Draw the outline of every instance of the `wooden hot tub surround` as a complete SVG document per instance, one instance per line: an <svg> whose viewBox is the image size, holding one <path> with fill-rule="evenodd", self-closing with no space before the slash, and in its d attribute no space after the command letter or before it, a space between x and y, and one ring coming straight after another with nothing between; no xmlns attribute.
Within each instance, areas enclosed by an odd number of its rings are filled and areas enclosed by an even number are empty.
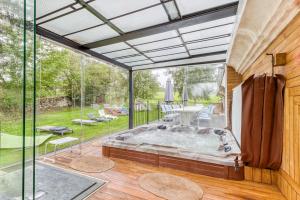
<svg viewBox="0 0 300 200"><path fill-rule="evenodd" d="M152 165L162 167L167 167L199 174L215 177L234 180L244 180L244 168L245 167L241 166L236 169L232 166L228 166L219 164L204 162L196 160L187 159L157 154L139 151L132 150L113 147L106 146L102 146L102 154L108 157L124 159Z"/></svg>

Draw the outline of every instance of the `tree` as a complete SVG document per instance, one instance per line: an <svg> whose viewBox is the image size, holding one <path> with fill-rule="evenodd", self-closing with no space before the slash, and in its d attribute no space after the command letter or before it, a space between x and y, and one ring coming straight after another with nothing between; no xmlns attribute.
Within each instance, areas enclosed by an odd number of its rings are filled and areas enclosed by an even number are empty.
<svg viewBox="0 0 300 200"><path fill-rule="evenodd" d="M37 92L39 98L44 98L66 96L73 100L74 106L79 104L81 97L81 89L84 88L84 95L86 104L97 103L97 99L100 97L110 102L122 103L128 101L128 73L125 73L121 70L99 62L94 59L83 56L72 51L58 46L37 36ZM23 72L23 23L22 16L18 16L20 9L17 3L7 0L3 0L0 4L0 103L0 111L7 111L15 109L19 109L22 100ZM33 35L31 31L27 31L27 40L25 41L27 45L26 56L27 63L26 67L27 83L26 81L28 105L32 106L33 78Z"/></svg>
<svg viewBox="0 0 300 200"><path fill-rule="evenodd" d="M1 8L0 17L0 92L0 110L4 112L8 111L19 110L21 103L22 96L23 76L23 60L24 55L23 48L23 43L26 42L27 46L26 55L25 55L27 63L26 67L27 73L26 72L27 77L26 86L29 91L32 91L33 81L32 83L33 67L33 56L32 33L27 32L27 40L23 42L23 20L18 15L19 11L19 7L17 2L13 2L5 0L0 2L0 10ZM27 105L31 105L32 94L28 92L26 97L27 99ZM21 112L15 112L19 114Z"/></svg>
<svg viewBox="0 0 300 200"><path fill-rule="evenodd" d="M134 72L134 98L137 99L144 99L144 100L153 98L158 91L159 89L159 83L151 72L151 71L146 70L144 71L140 71Z"/></svg>
<svg viewBox="0 0 300 200"><path fill-rule="evenodd" d="M91 62L87 64L86 65L85 70L84 75L85 73L84 80L85 87L84 85L85 91L85 100L87 104L96 103L97 103L97 98L101 97L102 100L106 100L107 96L109 93L109 86L111 82L111 76L110 78L111 70L111 69L105 65L97 63L98 62Z"/></svg>
<svg viewBox="0 0 300 200"><path fill-rule="evenodd" d="M185 79L186 78L188 87L190 85L191 85L199 83L205 83L210 82L212 83L217 81L217 78L216 69L212 67L208 66L203 66L199 67L188 67L187 73L185 76L185 71L184 67L179 67L174 69L169 69L168 72L172 77L174 81L174 91L178 93L181 97L182 95L183 87ZM190 86L188 88L189 96L192 97L191 90Z"/></svg>

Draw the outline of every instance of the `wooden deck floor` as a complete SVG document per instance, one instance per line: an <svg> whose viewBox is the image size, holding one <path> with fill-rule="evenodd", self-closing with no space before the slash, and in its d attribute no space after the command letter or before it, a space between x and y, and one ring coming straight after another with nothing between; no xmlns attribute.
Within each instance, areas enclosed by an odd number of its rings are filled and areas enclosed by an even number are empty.
<svg viewBox="0 0 300 200"><path fill-rule="evenodd" d="M104 187L96 191L88 200L124 200L122 199L131 200L161 200L161 199L140 188L138 184L138 179L142 174L152 172L161 172L168 173L187 178L199 184L204 189L204 200L239 200L243 199L248 200L278 200L285 199L280 193L278 189L274 186L254 183L245 181L232 181L209 177L167 168L160 168L134 162L118 159L113 159L116 164L114 168L108 171L101 173L86 173L90 176L99 178L108 182ZM57 155L57 159L55 165L72 170L68 166L71 161L79 155L68 152L63 152ZM101 147L98 142L89 142L91 143L84 144L82 148L82 153L88 155L101 156Z"/></svg>

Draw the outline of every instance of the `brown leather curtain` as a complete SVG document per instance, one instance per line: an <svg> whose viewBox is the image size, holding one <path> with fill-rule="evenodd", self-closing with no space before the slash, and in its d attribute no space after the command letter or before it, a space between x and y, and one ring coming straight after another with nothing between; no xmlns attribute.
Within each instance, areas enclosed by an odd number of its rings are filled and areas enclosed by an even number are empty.
<svg viewBox="0 0 300 200"><path fill-rule="evenodd" d="M280 169L282 154L283 122L284 91L285 81L283 75L270 76L264 75L256 77L250 76L242 85L242 127L241 143L242 159L246 165L253 167L272 169Z"/></svg>

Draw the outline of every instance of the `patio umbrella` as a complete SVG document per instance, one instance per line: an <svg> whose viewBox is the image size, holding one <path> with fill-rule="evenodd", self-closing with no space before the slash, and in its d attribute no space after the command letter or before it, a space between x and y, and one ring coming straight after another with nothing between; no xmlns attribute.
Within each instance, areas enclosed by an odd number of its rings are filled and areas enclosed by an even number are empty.
<svg viewBox="0 0 300 200"><path fill-rule="evenodd" d="M169 103L174 101L173 86L171 82L170 78L166 81L165 96L165 102Z"/></svg>
<svg viewBox="0 0 300 200"><path fill-rule="evenodd" d="M183 103L186 107L187 104L188 98L188 92L187 85L185 84L183 85L182 98Z"/></svg>

